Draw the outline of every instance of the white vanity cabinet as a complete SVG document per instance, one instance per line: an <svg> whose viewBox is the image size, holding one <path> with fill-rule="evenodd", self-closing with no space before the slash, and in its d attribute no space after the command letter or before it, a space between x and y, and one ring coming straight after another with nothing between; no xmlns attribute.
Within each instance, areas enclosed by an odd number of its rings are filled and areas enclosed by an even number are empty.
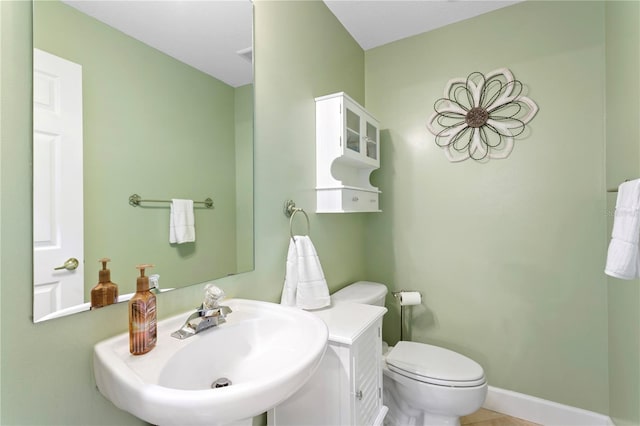
<svg viewBox="0 0 640 426"><path fill-rule="evenodd" d="M313 312L324 320L329 330L329 343L322 361L315 373L301 389L286 401L268 412L268 426L363 426L382 425L388 408L382 405L382 345L381 334L382 318L387 308L367 305L344 303L329 308Z"/></svg>
<svg viewBox="0 0 640 426"><path fill-rule="evenodd" d="M371 185L369 180L371 172L380 167L380 126L378 121L360 105L343 92L316 98L316 169L317 213L366 212L380 212L378 199L380 191Z"/></svg>

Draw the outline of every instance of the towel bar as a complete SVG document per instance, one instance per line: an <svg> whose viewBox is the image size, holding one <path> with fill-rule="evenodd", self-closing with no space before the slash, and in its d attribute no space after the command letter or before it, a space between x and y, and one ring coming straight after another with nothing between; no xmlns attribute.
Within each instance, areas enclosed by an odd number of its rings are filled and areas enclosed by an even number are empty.
<svg viewBox="0 0 640 426"><path fill-rule="evenodd" d="M146 199L142 199L138 194L134 194L129 197L129 204L135 207L139 207L141 202L146 202L167 203L171 203L171 200L162 200ZM194 201L194 204L204 204L206 208L213 208L213 201L211 198L207 198L203 201Z"/></svg>
<svg viewBox="0 0 640 426"><path fill-rule="evenodd" d="M290 232L291 238L295 241L293 230L293 220L296 213L301 212L305 216L307 225L307 234L310 235L310 223L309 218L306 212L301 208L297 208L292 200L286 200L284 208L284 215L290 218Z"/></svg>
<svg viewBox="0 0 640 426"><path fill-rule="evenodd" d="M606 190L608 191L606 192L611 193L616 193L618 192L618 188L611 188ZM631 179L625 179L624 183L625 182L627 182Z"/></svg>

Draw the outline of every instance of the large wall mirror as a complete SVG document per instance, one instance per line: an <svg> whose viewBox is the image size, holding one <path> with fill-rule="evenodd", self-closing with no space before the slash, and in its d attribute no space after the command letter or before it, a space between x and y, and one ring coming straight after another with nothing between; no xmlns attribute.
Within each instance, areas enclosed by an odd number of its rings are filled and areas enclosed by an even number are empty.
<svg viewBox="0 0 640 426"><path fill-rule="evenodd" d="M109 258L111 281L117 284L121 302L127 300L136 289L136 264L149 263L156 265L147 274L158 274L160 292L252 270L254 266L253 211L253 124L252 5L250 0L226 1L80 1L36 0L33 4L34 84L34 322L91 309L91 291L99 281L100 259ZM170 243L171 199L194 199L195 241ZM137 206L129 201L135 193L143 200ZM212 206L201 203L210 197Z"/></svg>

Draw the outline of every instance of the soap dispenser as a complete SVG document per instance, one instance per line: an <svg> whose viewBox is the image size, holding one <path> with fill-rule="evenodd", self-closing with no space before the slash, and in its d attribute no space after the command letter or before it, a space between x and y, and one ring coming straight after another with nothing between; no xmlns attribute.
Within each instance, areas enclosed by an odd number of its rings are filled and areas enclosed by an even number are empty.
<svg viewBox="0 0 640 426"><path fill-rule="evenodd" d="M99 282L91 291L91 310L96 309L118 302L118 286L110 280L110 271L107 267L107 263L112 259L107 258L103 258L98 260L102 265L102 270L99 271Z"/></svg>
<svg viewBox="0 0 640 426"><path fill-rule="evenodd" d="M129 323L130 345L130 352L134 355L141 355L146 353L155 347L157 336L156 301L156 296L149 289L149 277L145 276L145 270L154 266L146 263L135 267L140 270L140 275L137 279L137 290L135 294L129 302Z"/></svg>

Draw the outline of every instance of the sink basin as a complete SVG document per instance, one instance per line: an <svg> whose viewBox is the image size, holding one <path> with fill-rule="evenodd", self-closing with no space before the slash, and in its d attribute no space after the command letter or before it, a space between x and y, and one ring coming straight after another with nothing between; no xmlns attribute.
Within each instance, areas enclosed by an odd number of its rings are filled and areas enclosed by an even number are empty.
<svg viewBox="0 0 640 426"><path fill-rule="evenodd" d="M240 299L229 299L222 303L232 309L225 323L183 340L170 337L171 333L179 329L191 311L158 322L158 338L156 348L144 355L134 356L129 353L129 333L116 336L97 344L94 350L94 373L99 391L117 407L155 425L222 425L253 417L274 407L289 397L310 378L323 356L327 343L328 331L324 322L316 316L301 310L272 303ZM224 377L232 383L228 386L212 388L213 382Z"/></svg>

